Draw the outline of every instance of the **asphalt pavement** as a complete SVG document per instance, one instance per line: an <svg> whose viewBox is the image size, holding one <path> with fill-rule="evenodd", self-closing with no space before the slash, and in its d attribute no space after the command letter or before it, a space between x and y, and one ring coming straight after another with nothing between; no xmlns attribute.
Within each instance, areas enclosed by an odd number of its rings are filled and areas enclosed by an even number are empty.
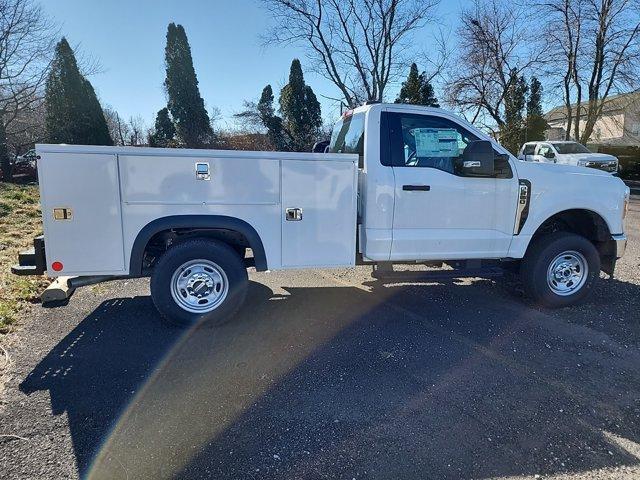
<svg viewBox="0 0 640 480"><path fill-rule="evenodd" d="M586 305L553 311L536 308L523 298L517 280L507 277L494 281L471 279L430 284L392 284L373 281L368 268L251 274L250 300L237 317L219 328L204 324L186 332L163 325L151 303L147 280L130 280L79 289L66 307L34 310L10 347L12 373L0 411L0 476L4 479L96 478L101 479L183 478L188 479L405 479L514 478L612 479L640 477L640 202L634 200L628 222L630 245L614 279L602 278Z"/></svg>

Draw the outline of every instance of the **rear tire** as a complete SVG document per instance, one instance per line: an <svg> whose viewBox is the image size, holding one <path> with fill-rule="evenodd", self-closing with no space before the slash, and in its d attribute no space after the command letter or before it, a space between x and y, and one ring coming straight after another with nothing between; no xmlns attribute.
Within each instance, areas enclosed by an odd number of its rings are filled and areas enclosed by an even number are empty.
<svg viewBox="0 0 640 480"><path fill-rule="evenodd" d="M526 293L537 303L549 308L558 308L574 305L582 301L590 292L596 280L599 276L600 266L600 259L598 251L592 243L584 237L569 232L554 232L538 239L528 250L522 263L521 274Z"/></svg>
<svg viewBox="0 0 640 480"><path fill-rule="evenodd" d="M165 320L174 325L188 327L202 321L215 325L222 324L236 313L245 300L248 284L248 276L243 261L232 247L220 241L204 239L194 239L185 241L169 248L160 258L154 268L150 284L151 295L156 308Z"/></svg>

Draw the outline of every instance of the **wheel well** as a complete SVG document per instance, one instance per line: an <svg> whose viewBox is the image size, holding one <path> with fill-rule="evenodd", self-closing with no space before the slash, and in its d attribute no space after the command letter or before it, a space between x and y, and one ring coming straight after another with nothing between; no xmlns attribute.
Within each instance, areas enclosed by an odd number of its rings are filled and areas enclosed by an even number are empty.
<svg viewBox="0 0 640 480"><path fill-rule="evenodd" d="M549 218L540 225L534 234L532 240L542 235L558 231L565 231L578 234L588 239L594 243L610 240L611 234L607 225L603 218L598 214L588 210L574 209L560 212Z"/></svg>
<svg viewBox="0 0 640 480"><path fill-rule="evenodd" d="M187 215L161 218L151 222L142 229L135 239L132 249L130 263L130 276L147 276L159 257L170 247L189 239L198 238L206 238L215 239L226 243L232 247L243 257L247 248L251 248L253 252L253 263L258 271L267 270L266 256L262 242L254 228L244 221L233 217L197 215Z"/></svg>
<svg viewBox="0 0 640 480"><path fill-rule="evenodd" d="M142 267L143 273L152 269L158 258L168 249L187 240L198 238L203 238L219 240L229 245L244 259L246 248L250 248L250 243L244 235L236 231L224 229L188 228L175 228L161 231L153 235L146 245L143 254L143 263Z"/></svg>
<svg viewBox="0 0 640 480"><path fill-rule="evenodd" d="M573 209L560 212L550 217L538 227L531 240L529 246L533 245L537 239L544 235L558 231L563 231L577 234L584 237L593 243L600 253L602 268L606 273L612 274L615 263L615 242L612 240L611 233L607 224L601 216L593 211L581 209Z"/></svg>

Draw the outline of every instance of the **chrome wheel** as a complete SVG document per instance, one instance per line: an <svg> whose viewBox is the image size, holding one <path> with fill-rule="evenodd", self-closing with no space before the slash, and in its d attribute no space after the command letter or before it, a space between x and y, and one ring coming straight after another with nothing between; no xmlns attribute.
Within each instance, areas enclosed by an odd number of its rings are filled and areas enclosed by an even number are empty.
<svg viewBox="0 0 640 480"><path fill-rule="evenodd" d="M182 264L174 273L171 280L171 293L174 301L183 309L191 313L201 314L209 312L217 308L225 299L228 293L229 282L223 269L213 262L205 259L197 259Z"/></svg>
<svg viewBox="0 0 640 480"><path fill-rule="evenodd" d="M588 275L588 264L584 256L580 253L576 251L566 251L556 256L551 262L547 272L547 282L550 289L556 294L562 296L572 295L582 288L586 282Z"/></svg>

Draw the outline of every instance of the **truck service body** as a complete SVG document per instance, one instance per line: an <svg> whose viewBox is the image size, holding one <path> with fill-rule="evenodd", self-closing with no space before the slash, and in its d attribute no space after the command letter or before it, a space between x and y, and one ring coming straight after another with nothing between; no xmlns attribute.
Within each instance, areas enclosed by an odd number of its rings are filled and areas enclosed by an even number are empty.
<svg viewBox="0 0 640 480"><path fill-rule="evenodd" d="M630 191L621 180L607 173L582 167L519 162L497 142L467 122L442 109L396 104L371 104L346 113L335 128L327 153L290 153L90 146L36 145L45 238L37 240L35 252L23 255L14 273L77 277L75 285L122 277L152 276L151 295L163 316L187 325L205 316L229 316L243 301L247 275L236 270L252 261L258 271L300 268L349 267L361 262L387 266L393 263L441 261L495 261L520 268L534 298L551 306L569 305L583 297L601 268L611 274L626 245L624 217ZM253 251L253 260L243 258L246 247Z"/></svg>

